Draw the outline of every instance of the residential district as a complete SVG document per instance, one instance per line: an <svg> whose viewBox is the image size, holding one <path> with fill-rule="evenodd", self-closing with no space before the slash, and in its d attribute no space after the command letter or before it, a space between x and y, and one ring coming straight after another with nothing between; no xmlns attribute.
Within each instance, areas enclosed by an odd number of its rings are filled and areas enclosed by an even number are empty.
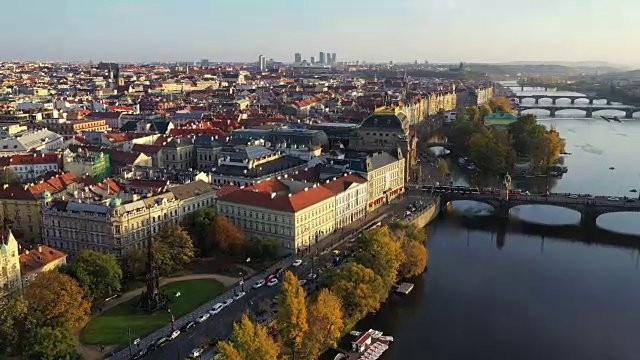
<svg viewBox="0 0 640 360"><path fill-rule="evenodd" d="M276 240L281 253L304 253L335 233L360 220L404 194L408 184L419 181L418 147L441 123L445 113L485 103L495 95L493 82L411 77L391 65L337 63L335 54L322 54L308 63L297 53L293 64L276 63L261 56L257 64L214 64L204 60L194 63L124 65L115 63L79 64L0 62L0 215L2 222L0 294L4 297L24 290L38 275L71 262L81 250L90 250L123 259L132 251L147 249L149 239L171 224L180 224L198 209L211 208L249 236L267 236Z"/></svg>

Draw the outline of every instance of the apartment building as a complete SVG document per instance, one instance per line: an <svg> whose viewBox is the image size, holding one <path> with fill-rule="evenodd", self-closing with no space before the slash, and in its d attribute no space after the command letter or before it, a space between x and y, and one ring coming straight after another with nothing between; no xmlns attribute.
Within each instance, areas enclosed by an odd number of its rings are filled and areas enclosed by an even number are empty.
<svg viewBox="0 0 640 360"><path fill-rule="evenodd" d="M23 286L25 287L39 275L40 273L54 270L62 266L67 264L67 254L56 249L43 245L39 245L30 250L25 250L19 255L21 278Z"/></svg>
<svg viewBox="0 0 640 360"><path fill-rule="evenodd" d="M78 177L90 176L98 181L101 181L107 178L111 175L110 157L107 153L79 148L76 154L69 149L65 150L62 157L64 170L72 173Z"/></svg>
<svg viewBox="0 0 640 360"><path fill-rule="evenodd" d="M20 182L34 181L43 176L48 172L59 172L60 155L56 154L18 154L0 158L0 171L6 172L2 175L8 180L12 180L10 175L15 175Z"/></svg>
<svg viewBox="0 0 640 360"><path fill-rule="evenodd" d="M188 184L171 187L167 191L153 195L120 192L112 197L99 201L77 199L67 200L61 199L52 201L42 212L42 220L44 243L72 254L84 249L113 254L117 257L122 257L128 250L144 248L148 239L162 230L165 225L178 223L187 215L203 207L214 205L215 191L201 180Z"/></svg>
<svg viewBox="0 0 640 360"><path fill-rule="evenodd" d="M359 219L363 218L366 214L367 210L367 204L369 197L367 180L358 174L351 173L344 176L331 178L324 181L321 185L332 191L335 195L335 228L340 229Z"/></svg>
<svg viewBox="0 0 640 360"><path fill-rule="evenodd" d="M8 137L0 139L0 154L25 153L29 151L38 151L46 153L55 152L62 148L64 141L63 137L46 129L40 129L42 130L27 131Z"/></svg>
<svg viewBox="0 0 640 360"><path fill-rule="evenodd" d="M163 145L162 150L164 157L163 165L168 169L179 169L183 170L190 169L195 169L195 157L196 153L193 140L187 137L176 137Z"/></svg>

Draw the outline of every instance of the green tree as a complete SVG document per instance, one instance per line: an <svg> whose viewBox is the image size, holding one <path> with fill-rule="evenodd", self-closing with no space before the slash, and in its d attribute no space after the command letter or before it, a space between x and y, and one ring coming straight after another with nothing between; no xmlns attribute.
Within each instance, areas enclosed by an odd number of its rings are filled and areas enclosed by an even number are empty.
<svg viewBox="0 0 640 360"><path fill-rule="evenodd" d="M123 274L120 266L114 255L110 254L105 254L89 250L81 250L77 255L72 265L70 265L68 270L71 276L77 280L83 288L87 297L90 301L94 301L106 298L120 291Z"/></svg>
<svg viewBox="0 0 640 360"><path fill-rule="evenodd" d="M304 337L308 329L307 317L306 294L303 288L301 287L297 278L291 271L285 271L282 283L282 292L279 302L279 311L277 317L277 321L281 336L286 347L294 358L300 351Z"/></svg>
<svg viewBox="0 0 640 360"><path fill-rule="evenodd" d="M123 278L127 280L132 281L140 277L145 275L146 269L146 250L140 249L131 249L124 254L121 260L121 266L123 273Z"/></svg>
<svg viewBox="0 0 640 360"><path fill-rule="evenodd" d="M28 354L30 359L49 360L76 360L81 358L76 349L74 338L70 330L66 328L39 327L35 332L34 340L29 349Z"/></svg>
<svg viewBox="0 0 640 360"><path fill-rule="evenodd" d="M218 345L222 360L277 360L280 352L280 346L268 333L267 329L262 325L252 323L245 313L239 322L234 323L231 341L222 341Z"/></svg>
<svg viewBox="0 0 640 360"><path fill-rule="evenodd" d="M184 223L184 226L187 230L194 241L196 249L198 250L200 256L207 257L214 255L214 244L210 233L212 224L216 216L215 210L211 208L202 208L194 212L187 217Z"/></svg>
<svg viewBox="0 0 640 360"><path fill-rule="evenodd" d="M466 116L467 120L473 123L476 123L480 122L480 111L477 106L471 106L466 109Z"/></svg>
<svg viewBox="0 0 640 360"><path fill-rule="evenodd" d="M37 326L35 318L29 313L28 304L22 295L18 294L14 294L7 298L4 304L0 308L0 352L6 356L22 354L31 346L33 334L33 331Z"/></svg>
<svg viewBox="0 0 640 360"><path fill-rule="evenodd" d="M90 303L86 297L83 290L75 279L67 275L57 272L51 271L39 274L27 287L25 291L25 296L28 301L29 312L34 316L40 326L47 327L66 327L72 329L78 329L84 326L88 322L90 314Z"/></svg>
<svg viewBox="0 0 640 360"><path fill-rule="evenodd" d="M349 319L359 319L370 312L377 310L384 299L386 298L389 288L385 286L384 280L372 270L360 264L353 262L349 262L330 271L324 279L325 283L329 285L329 289L335 294L339 296L342 302L344 312Z"/></svg>
<svg viewBox="0 0 640 360"><path fill-rule="evenodd" d="M308 319L309 329L305 337L303 349L304 353L303 359L313 360L318 359L322 351L329 346L335 347L337 342L341 335L344 328L344 315L340 298L327 289L321 289L316 298L309 306Z"/></svg>
<svg viewBox="0 0 640 360"><path fill-rule="evenodd" d="M187 231L179 225L169 225L153 237L153 250L155 254L158 267L159 273L163 275L168 275L184 268L195 256L195 251L193 243Z"/></svg>
<svg viewBox="0 0 640 360"><path fill-rule="evenodd" d="M268 261L277 259L280 253L281 245L279 241L273 238L265 236L261 236L259 237L254 237L249 240L247 246L247 256L252 259Z"/></svg>

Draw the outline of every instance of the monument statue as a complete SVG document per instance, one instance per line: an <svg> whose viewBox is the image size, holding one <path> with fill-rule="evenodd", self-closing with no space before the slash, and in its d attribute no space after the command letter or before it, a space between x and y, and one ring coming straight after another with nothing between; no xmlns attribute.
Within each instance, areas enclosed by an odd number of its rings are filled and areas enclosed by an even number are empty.
<svg viewBox="0 0 640 360"><path fill-rule="evenodd" d="M168 297L160 292L159 279L156 268L155 257L153 250L153 239L150 238L147 243L146 277L145 275L146 286L146 290L142 292L138 306L138 308L151 313L162 309L164 310L168 309L169 301Z"/></svg>

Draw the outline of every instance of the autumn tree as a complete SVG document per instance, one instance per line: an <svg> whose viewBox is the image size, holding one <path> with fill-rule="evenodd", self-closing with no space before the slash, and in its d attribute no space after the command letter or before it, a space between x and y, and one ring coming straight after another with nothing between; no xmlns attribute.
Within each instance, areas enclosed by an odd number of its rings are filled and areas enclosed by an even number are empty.
<svg viewBox="0 0 640 360"><path fill-rule="evenodd" d="M426 269L428 258L428 251L423 243L415 241L405 241L402 246L404 257L404 259L400 267L399 272L401 277L405 278L419 275Z"/></svg>
<svg viewBox="0 0 640 360"><path fill-rule="evenodd" d="M84 326L89 319L90 313L90 303L87 299L82 289L76 280L67 275L53 271L40 273L27 287L25 291L25 298L28 299L28 307L29 311L36 319L39 325L43 327L66 327L70 329L78 329Z"/></svg>
<svg viewBox="0 0 640 360"><path fill-rule="evenodd" d="M492 108L487 104L483 104L483 105L479 107L479 113L480 119L478 120L484 120L485 117L493 113Z"/></svg>
<svg viewBox="0 0 640 360"><path fill-rule="evenodd" d="M444 159L439 159L438 164L438 171L441 176L446 176L450 173L448 165Z"/></svg>
<svg viewBox="0 0 640 360"><path fill-rule="evenodd" d="M349 262L334 269L326 275L324 282L328 285L331 292L339 296L342 302L344 311L346 316L351 319L359 319L370 312L377 310L388 293L389 287L386 287L383 279L372 270L360 264L353 262Z"/></svg>
<svg viewBox="0 0 640 360"><path fill-rule="evenodd" d="M35 318L29 313L28 304L21 294L14 294L5 299L4 303L0 308L0 354L7 356L21 354L32 345L33 330L37 327Z"/></svg>
<svg viewBox="0 0 640 360"><path fill-rule="evenodd" d="M79 360L81 358L77 351L74 338L70 330L64 327L53 328L49 327L38 327L35 333L33 342L30 346L28 352L29 358L43 360Z"/></svg>
<svg viewBox="0 0 640 360"><path fill-rule="evenodd" d="M220 215L216 215L210 230L210 234L214 244L219 250L229 255L244 255L244 251L246 250L246 241L245 234L225 217Z"/></svg>
<svg viewBox="0 0 640 360"><path fill-rule="evenodd" d="M68 268L68 273L78 281L83 288L88 299L92 301L104 299L121 290L121 283L123 275L122 270L115 256L111 254L105 254L89 250L81 250L77 255L74 261Z"/></svg>
<svg viewBox="0 0 640 360"><path fill-rule="evenodd" d="M184 268L195 256L195 252L193 242L187 231L181 226L177 225L169 225L153 237L153 249L160 274L165 275L171 274Z"/></svg>
<svg viewBox="0 0 640 360"><path fill-rule="evenodd" d="M356 258L357 262L370 269L383 279L385 285L390 286L396 281L403 254L401 248L400 243L392 238L388 227L381 227L373 230L364 232L358 239L356 245L363 250Z"/></svg>
<svg viewBox="0 0 640 360"><path fill-rule="evenodd" d="M247 314L245 312L239 322L234 323L233 328L232 336L230 341L219 342L218 347L222 360L277 360L280 352L280 345L269 335L265 326L251 322Z"/></svg>
<svg viewBox="0 0 640 360"><path fill-rule="evenodd" d="M295 359L295 355L300 352L303 339L308 328L307 317L306 294L303 288L301 287L297 278L291 271L286 271L283 276L282 287L282 291L279 302L279 310L277 318L277 322L280 330L280 334L287 348Z"/></svg>
<svg viewBox="0 0 640 360"><path fill-rule="evenodd" d="M195 246L198 251L200 256L205 257L213 255L214 251L214 244L210 235L210 231L213 222L216 217L216 213L214 209L210 208L202 208L194 212L187 217L184 223L184 227L186 228L194 242Z"/></svg>
<svg viewBox="0 0 640 360"><path fill-rule="evenodd" d="M494 112L510 112L512 108L512 106L511 102L508 98L504 97L497 97L489 100L488 104L487 104L490 109Z"/></svg>
<svg viewBox="0 0 640 360"><path fill-rule="evenodd" d="M466 119L472 123L476 123L480 122L480 111L478 107L476 106L471 106L467 108L466 109Z"/></svg>
<svg viewBox="0 0 640 360"><path fill-rule="evenodd" d="M321 289L316 298L310 305L308 311L308 321L309 329L305 337L303 349L303 358L311 360L318 359L322 351L329 346L335 347L337 341L341 336L344 325L342 303L339 297L327 289Z"/></svg>

